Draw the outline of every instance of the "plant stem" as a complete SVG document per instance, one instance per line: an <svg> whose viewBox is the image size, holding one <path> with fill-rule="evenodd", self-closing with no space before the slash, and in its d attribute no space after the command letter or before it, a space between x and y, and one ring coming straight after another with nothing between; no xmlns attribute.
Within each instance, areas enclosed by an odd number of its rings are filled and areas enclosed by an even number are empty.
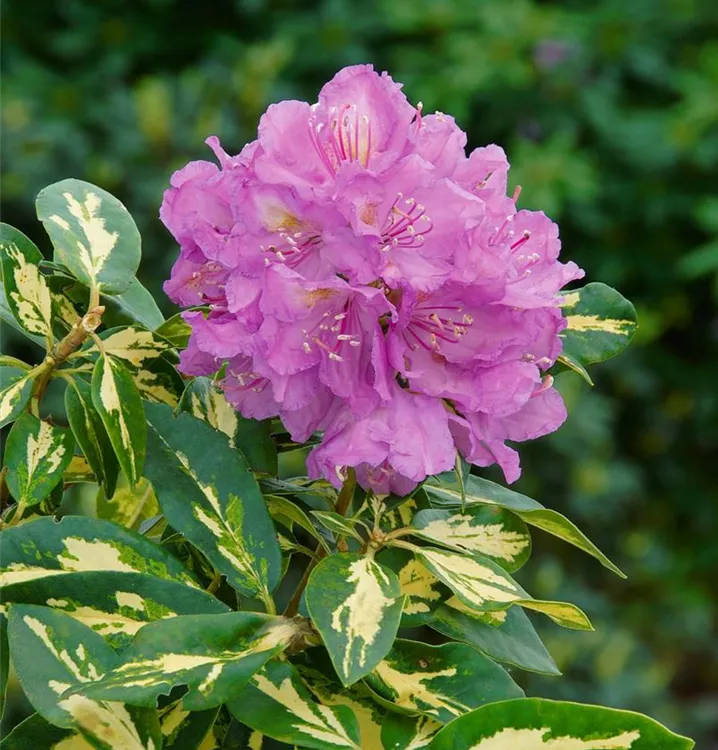
<svg viewBox="0 0 718 750"><path fill-rule="evenodd" d="M294 593L283 614L286 617L293 617L297 612L302 595L307 584L312 571L316 566L327 554L326 550L322 545L318 543L314 554L307 566L297 588ZM356 483L356 478L354 470L350 468L346 479L341 489L335 505L335 512L343 516L346 514L354 494Z"/></svg>
<svg viewBox="0 0 718 750"><path fill-rule="evenodd" d="M85 315L77 320L68 333L46 356L44 361L40 367L40 373L36 378L31 399L30 408L32 413L39 418L39 404L45 390L53 375L54 371L94 333L101 323L104 310L103 306L96 305L91 307Z"/></svg>

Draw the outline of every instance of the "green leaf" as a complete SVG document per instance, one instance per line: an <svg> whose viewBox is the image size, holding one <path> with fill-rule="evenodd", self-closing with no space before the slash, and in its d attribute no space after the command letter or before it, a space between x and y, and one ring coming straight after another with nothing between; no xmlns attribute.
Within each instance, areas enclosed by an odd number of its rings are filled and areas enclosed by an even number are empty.
<svg viewBox="0 0 718 750"><path fill-rule="evenodd" d="M128 288L123 293L110 296L101 295L101 302L106 308L103 317L103 322L108 326L117 326L138 323L151 330L156 329L164 323L164 316L149 291L141 284L137 278L133 278Z"/></svg>
<svg viewBox="0 0 718 750"><path fill-rule="evenodd" d="M21 413L30 400L34 381L34 377L28 373L7 377L3 376L0 388L0 428L11 422Z"/></svg>
<svg viewBox="0 0 718 750"><path fill-rule="evenodd" d="M513 513L498 507L477 505L460 512L429 509L419 511L412 520L412 527L416 530L414 535L429 541L440 544L455 550L480 554L492 560L510 572L517 570L527 561L531 550L531 538L525 523Z"/></svg>
<svg viewBox="0 0 718 750"><path fill-rule="evenodd" d="M0 226L0 260L3 272L3 282L8 306L16 320L26 332L45 338L52 338L52 298L49 287L39 268L43 256L33 242L21 232L2 222Z"/></svg>
<svg viewBox="0 0 718 750"><path fill-rule="evenodd" d="M35 713L17 725L13 729L0 743L0 750L93 750L93 746L77 730L53 726L39 714Z"/></svg>
<svg viewBox="0 0 718 750"><path fill-rule="evenodd" d="M190 712L184 709L181 700L161 711L160 719L163 741L162 750L201 750L205 747L204 743L216 720L219 710L215 708L204 711L196 711Z"/></svg>
<svg viewBox="0 0 718 750"><path fill-rule="evenodd" d="M521 587L499 566L487 558L476 555L463 554L427 547L413 547L414 553L431 571L453 591L469 612L503 610L515 605L541 612L560 625L571 629L592 630L591 623L583 612L573 604L535 600ZM413 546L403 543L405 549Z"/></svg>
<svg viewBox="0 0 718 750"><path fill-rule="evenodd" d="M134 489L130 487L123 474L119 486L112 496L108 498L104 490L100 488L97 495L96 504L97 517L106 520L113 521L127 528L138 531L142 522L159 515L160 511L158 502L151 484L147 479L141 478Z"/></svg>
<svg viewBox="0 0 718 750"><path fill-rule="evenodd" d="M0 721L4 715L9 675L9 653L7 633L7 620L4 605L0 613Z"/></svg>
<svg viewBox="0 0 718 750"><path fill-rule="evenodd" d="M270 593L279 581L281 573L281 554L273 525L257 483L242 455L230 446L227 437L204 422L185 413L174 416L170 408L159 404L146 404L149 444L146 474L152 483L163 511L169 523L206 554L210 561L238 591L248 596L262 599L269 609L273 607Z"/></svg>
<svg viewBox="0 0 718 750"><path fill-rule="evenodd" d="M291 500L287 498L275 495L265 495L264 498L270 513L275 522L285 526L289 531L293 531L293 525L297 525L306 531L320 542L327 552L331 552L326 540L310 520L307 514L297 505Z"/></svg>
<svg viewBox="0 0 718 750"><path fill-rule="evenodd" d="M118 664L118 656L101 637L77 621L60 612L45 607L17 604L12 606L9 616L9 634L13 657L13 663L24 692L30 702L43 718L58 727L76 729L95 747L110 750L153 750L160 747L159 721L154 711L94 700L78 695L68 695L67 692L85 684L90 684Z"/></svg>
<svg viewBox="0 0 718 750"><path fill-rule="evenodd" d="M470 646L457 643L432 646L414 641L398 639L388 654L364 680L371 688L397 710L424 714L441 723L445 723L484 704L524 696L523 692L503 668Z"/></svg>
<svg viewBox="0 0 718 750"><path fill-rule="evenodd" d="M104 293L119 294L127 291L136 273L141 258L141 239L133 219L119 200L105 191L89 183L74 179L66 179L44 188L37 196L36 205L37 213L52 241L54 248L54 260L66 266L78 279L91 288L100 288Z"/></svg>
<svg viewBox="0 0 718 750"><path fill-rule="evenodd" d="M604 566L621 577L626 577L572 522L558 512L550 510L531 498L484 479L471 475L466 482L466 505L486 504L493 505L510 510L528 524L541 529L577 547L598 560ZM429 479L423 486L432 503L451 508L460 507L461 496L452 474L447 474Z"/></svg>
<svg viewBox="0 0 718 750"><path fill-rule="evenodd" d="M446 604L438 606L429 624L431 628L454 640L466 642L477 648L491 658L529 671L552 675L560 675L560 671L539 637L526 614L519 607L512 607L507 610L488 612L468 612L465 608L457 609L451 605L452 599Z"/></svg>
<svg viewBox="0 0 718 750"><path fill-rule="evenodd" d="M140 630L133 642L122 654L122 664L83 688L82 694L109 700L118 700L137 705L153 707L159 695L167 695L174 686L185 685L189 689L181 700L185 710L204 710L218 706L236 696L251 677L271 658L285 649L299 633L297 625L289 619L250 612L231 612L219 615L187 615L151 623Z"/></svg>
<svg viewBox="0 0 718 750"><path fill-rule="evenodd" d="M363 543L365 539L360 535L356 529L356 522L337 513L328 511L321 511L311 510L311 515L315 517L322 526L338 536L349 536Z"/></svg>
<svg viewBox="0 0 718 750"><path fill-rule="evenodd" d="M228 436L231 445L241 451L254 471L275 475L277 471L277 448L271 436L269 420L259 421L243 418L227 401L219 387L206 377L196 377L187 386L182 396L179 408L206 422Z"/></svg>
<svg viewBox="0 0 718 750"><path fill-rule="evenodd" d="M180 615L213 613L222 614L230 609L210 594L184 584L143 574L109 571L91 571L39 579L16 584L3 591L3 601L44 605L68 614L102 636L113 648L124 648L141 628L150 622Z"/></svg>
<svg viewBox="0 0 718 750"><path fill-rule="evenodd" d="M91 390L92 401L101 418L121 467L131 486L135 486L142 476L146 451L147 430L140 396L131 375L121 361L111 356L101 356L97 361L93 370Z"/></svg>
<svg viewBox="0 0 718 750"><path fill-rule="evenodd" d="M405 598L401 622L401 627L417 627L431 622L437 607L451 595L450 590L420 561L409 551L396 548L388 548L381 551L377 557L378 562L394 571L398 577L401 589L401 593Z"/></svg>
<svg viewBox="0 0 718 750"><path fill-rule="evenodd" d="M14 585L49 577L68 576L94 571L111 571L121 573L139 573L198 587L198 583L189 571L174 557L165 550L139 535L110 522L78 516L66 516L59 523L50 517L38 518L0 532L0 586L5 587L2 594L9 597Z"/></svg>
<svg viewBox="0 0 718 750"><path fill-rule="evenodd" d="M228 706L233 715L246 725L268 736L284 742L318 750L332 750L339 748L360 749L357 721L350 708L342 706L333 708L317 703L303 682L297 670L289 663L269 662L263 669L254 675L243 689Z"/></svg>
<svg viewBox="0 0 718 750"><path fill-rule="evenodd" d="M91 388L87 382L79 378L73 378L72 384L65 390L65 408L68 421L75 438L98 482L104 485L104 491L107 496L111 496L115 489L119 472L119 465L101 418L92 401Z"/></svg>
<svg viewBox="0 0 718 750"><path fill-rule="evenodd" d="M593 363L604 361L616 355L628 346L637 328L635 306L618 292L605 284L593 282L578 290L567 292L562 295L561 307L568 326L560 335L563 340L563 355L583 366Z"/></svg>
<svg viewBox="0 0 718 750"><path fill-rule="evenodd" d="M564 353L558 356L557 361L564 366L580 375L589 385L593 387L594 383L587 370L580 362L571 356Z"/></svg>
<svg viewBox="0 0 718 750"><path fill-rule="evenodd" d="M454 721L437 734L430 746L430 750L533 750L644 750L690 750L695 745L690 739L674 734L650 718L632 712L581 704L532 698L501 702L482 707Z"/></svg>
<svg viewBox="0 0 718 750"><path fill-rule="evenodd" d="M306 605L315 626L321 635L337 673L345 685L350 685L369 673L388 652L394 640L400 621L403 602L399 582L393 571L380 565L371 559L357 554L335 554L321 561L311 574L306 589Z"/></svg>
<svg viewBox="0 0 718 750"><path fill-rule="evenodd" d="M156 327L156 332L164 338L171 342L177 349L186 349L192 329L184 320L181 313L177 313L166 320ZM190 310L203 309L201 308L188 308Z"/></svg>
<svg viewBox="0 0 718 750"><path fill-rule="evenodd" d="M27 506L33 506L45 499L56 485L61 481L63 472L72 459L74 442L72 434L69 430L53 426L29 413L24 413L14 422L7 439L5 457L5 461L11 469L6 478L7 486L18 503Z"/></svg>

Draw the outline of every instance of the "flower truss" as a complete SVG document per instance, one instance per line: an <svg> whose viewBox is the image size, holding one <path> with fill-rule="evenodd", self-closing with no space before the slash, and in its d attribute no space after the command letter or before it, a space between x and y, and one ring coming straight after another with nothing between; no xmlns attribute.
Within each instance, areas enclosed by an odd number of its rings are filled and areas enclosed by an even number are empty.
<svg viewBox="0 0 718 750"><path fill-rule="evenodd" d="M490 145L465 154L466 136L449 115L422 115L422 105L412 106L392 78L364 64L343 69L321 90L317 104L287 100L271 106L261 119L257 139L230 157L213 137L206 140L221 164L193 161L173 175L161 209L162 220L182 247L165 290L177 304L195 309L183 313L193 332L180 366L189 376L222 372L222 386L228 399L244 416L260 419L279 416L297 443L320 431L324 438L308 457L309 473L340 485L348 467L355 467L359 483L379 493L405 494L427 476L453 468L457 452L479 467L499 463L509 482L520 476L519 455L507 442L531 439L556 430L566 418L565 407L547 372L562 350L559 334L565 325L558 303L559 290L584 274L573 262L560 263L558 228L544 213L517 209L518 190L507 197L508 162L501 147Z"/></svg>

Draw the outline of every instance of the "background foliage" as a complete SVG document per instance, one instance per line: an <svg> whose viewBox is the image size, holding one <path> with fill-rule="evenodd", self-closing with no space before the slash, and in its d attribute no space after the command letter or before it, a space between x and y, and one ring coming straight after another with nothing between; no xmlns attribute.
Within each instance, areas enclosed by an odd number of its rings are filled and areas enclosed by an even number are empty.
<svg viewBox="0 0 718 750"><path fill-rule="evenodd" d="M718 5L711 0L618 0L547 2L524 0L217 1L204 11L196 3L149 0L143 2L33 1L32 12L17 0L4 6L2 147L4 160L2 215L47 250L48 241L34 220L33 197L46 184L70 176L92 181L122 198L137 221L145 243L140 279L156 293L177 252L156 216L169 173L190 158L209 158L202 139L216 133L231 153L253 137L259 116L269 102L284 98L314 99L319 86L344 64L369 61L404 82L410 99L453 114L468 132L471 146L495 141L507 149L524 207L541 208L560 222L566 255L586 268L588 279L613 284L637 304L641 326L636 342L619 360L593 369L595 393L577 377L566 378L563 389L574 417L556 436L524 449L525 476L516 488L569 515L630 575L627 583L613 577L593 561L541 536L526 583L537 597L575 600L597 625L596 634L570 633L537 623L566 676L558 681L535 676L523 681L529 693L643 710L708 747L718 740L718 651L715 573L718 563L718 484L714 462L718 448L718 194ZM5 717L16 722L22 706Z"/></svg>

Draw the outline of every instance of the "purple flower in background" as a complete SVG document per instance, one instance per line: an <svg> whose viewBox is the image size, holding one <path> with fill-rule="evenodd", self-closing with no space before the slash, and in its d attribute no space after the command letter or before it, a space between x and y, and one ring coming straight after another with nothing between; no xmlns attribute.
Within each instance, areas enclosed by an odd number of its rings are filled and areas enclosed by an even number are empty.
<svg viewBox="0 0 718 750"><path fill-rule="evenodd" d="M574 263L559 263L558 227L542 213L516 209L517 194L506 196L508 163L502 149L492 144L465 155L466 136L449 115L422 115L422 107L410 105L397 82L364 64L343 69L321 90L317 105L288 100L271 106L260 121L258 138L234 158L225 153L214 136L207 141L221 165L194 161L173 175L162 205L161 218L182 248L164 291L180 306L201 308L183 313L193 332L180 364L186 375L214 374L224 365L222 385L228 399L244 416L260 419L279 416L295 441L304 442L315 431L324 435L307 460L309 472L340 486L349 467L355 467L360 484L379 493L405 494L427 476L453 468L457 452L480 466L499 464L510 482L520 475L518 453L505 442L520 442L555 431L566 418L564 405L547 372L561 351L560 332L565 325L556 298L563 285L584 275Z"/></svg>

